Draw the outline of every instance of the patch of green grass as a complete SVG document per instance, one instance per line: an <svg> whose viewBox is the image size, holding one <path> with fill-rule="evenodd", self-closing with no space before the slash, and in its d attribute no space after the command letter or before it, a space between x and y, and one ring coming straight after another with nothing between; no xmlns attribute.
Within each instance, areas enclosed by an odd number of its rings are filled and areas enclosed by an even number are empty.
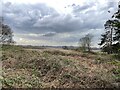
<svg viewBox="0 0 120 90"><path fill-rule="evenodd" d="M64 59L62 60L64 65L71 65L72 64L72 60L70 59Z"/></svg>
<svg viewBox="0 0 120 90"><path fill-rule="evenodd" d="M120 68L116 69L113 69L112 72L113 72L115 76L114 75L115 81L120 83Z"/></svg>
<svg viewBox="0 0 120 90"><path fill-rule="evenodd" d="M43 57L48 58L51 56L49 53L43 52L42 55Z"/></svg>
<svg viewBox="0 0 120 90"><path fill-rule="evenodd" d="M41 88L42 87L42 83L38 77L34 76L34 74L30 76L29 75L27 79L26 76L22 75L21 77L21 75L13 77L10 77L4 78L2 82L4 86L11 88L15 86L20 87L33 88Z"/></svg>
<svg viewBox="0 0 120 90"><path fill-rule="evenodd" d="M120 67L120 61L116 60L113 60L108 62L108 63L112 64L116 66Z"/></svg>
<svg viewBox="0 0 120 90"><path fill-rule="evenodd" d="M107 62L107 60L105 60L105 58L101 56L96 56L95 61L96 64L101 64Z"/></svg>
<svg viewBox="0 0 120 90"><path fill-rule="evenodd" d="M23 49L21 46L9 45L2 45L2 47L1 47L3 51L8 51L9 50L14 51L18 50L19 51Z"/></svg>
<svg viewBox="0 0 120 90"><path fill-rule="evenodd" d="M42 77L42 74L40 70L36 69L32 69L31 71L31 75L32 74L38 77Z"/></svg>
<svg viewBox="0 0 120 90"><path fill-rule="evenodd" d="M112 57L120 61L120 53L116 54L113 54Z"/></svg>
<svg viewBox="0 0 120 90"><path fill-rule="evenodd" d="M14 83L14 79L8 79L6 78L2 80L2 84L3 84L8 87L11 88L12 88Z"/></svg>
<svg viewBox="0 0 120 90"><path fill-rule="evenodd" d="M53 62L52 67L55 71L59 71L59 70L61 67L62 66L58 63L54 63Z"/></svg>

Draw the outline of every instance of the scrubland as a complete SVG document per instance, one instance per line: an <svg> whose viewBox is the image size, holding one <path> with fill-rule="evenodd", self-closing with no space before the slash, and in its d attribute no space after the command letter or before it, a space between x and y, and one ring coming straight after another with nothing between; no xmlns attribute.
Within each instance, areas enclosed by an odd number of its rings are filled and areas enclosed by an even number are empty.
<svg viewBox="0 0 120 90"><path fill-rule="evenodd" d="M2 51L2 55L1 59L2 63L2 75L0 79L4 88L120 88L120 63L119 58L115 59L114 55L109 55L104 53L98 52L91 52L91 53L79 51L49 48L41 49L29 49L23 48L19 46L3 46L1 50Z"/></svg>

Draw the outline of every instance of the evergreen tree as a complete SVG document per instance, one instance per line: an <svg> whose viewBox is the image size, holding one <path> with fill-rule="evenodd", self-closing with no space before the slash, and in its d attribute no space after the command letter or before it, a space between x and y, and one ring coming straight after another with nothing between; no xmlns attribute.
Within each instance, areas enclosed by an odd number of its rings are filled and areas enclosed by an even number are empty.
<svg viewBox="0 0 120 90"><path fill-rule="evenodd" d="M118 51L120 48L120 5L118 5L118 11L112 16L111 20L106 21L106 23L104 25L106 31L105 34L100 35L102 36L101 41L102 42L98 45L101 45L104 52L105 51L109 53L114 53L118 52Z"/></svg>
<svg viewBox="0 0 120 90"><path fill-rule="evenodd" d="M8 25L3 24L3 18L0 18L0 44L10 44L14 43L13 38L13 33L11 29Z"/></svg>

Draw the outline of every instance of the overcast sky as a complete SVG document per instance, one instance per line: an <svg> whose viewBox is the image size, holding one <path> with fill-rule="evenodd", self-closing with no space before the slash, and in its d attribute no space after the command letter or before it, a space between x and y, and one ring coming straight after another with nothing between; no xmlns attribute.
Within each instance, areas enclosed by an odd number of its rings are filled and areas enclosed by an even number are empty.
<svg viewBox="0 0 120 90"><path fill-rule="evenodd" d="M94 36L93 40L92 45L98 47L98 43L100 42L100 35L105 32L104 31L104 24L106 20L110 19L112 15L117 9L118 0L3 0L2 5L2 9L3 13L2 14L4 18L4 22L9 25L12 29L14 33L14 40L18 43L16 44L29 45L70 45L68 46L74 45L78 45L78 43L79 39L89 33L93 35ZM108 13L109 10L112 13Z"/></svg>

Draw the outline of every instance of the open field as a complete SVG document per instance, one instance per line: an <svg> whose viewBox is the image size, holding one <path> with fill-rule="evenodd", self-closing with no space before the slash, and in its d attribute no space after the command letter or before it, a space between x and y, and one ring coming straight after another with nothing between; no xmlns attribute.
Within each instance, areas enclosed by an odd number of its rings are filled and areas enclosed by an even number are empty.
<svg viewBox="0 0 120 90"><path fill-rule="evenodd" d="M97 52L93 53L85 53L72 50L55 49L51 48L43 49L26 49L21 47L13 46L3 46L2 51L3 74L1 78L0 79L2 81L3 87L10 88L53 88L102 88L112 88L117 87L115 88L120 88L120 62L117 58L116 60L113 55L109 55L102 53Z"/></svg>

